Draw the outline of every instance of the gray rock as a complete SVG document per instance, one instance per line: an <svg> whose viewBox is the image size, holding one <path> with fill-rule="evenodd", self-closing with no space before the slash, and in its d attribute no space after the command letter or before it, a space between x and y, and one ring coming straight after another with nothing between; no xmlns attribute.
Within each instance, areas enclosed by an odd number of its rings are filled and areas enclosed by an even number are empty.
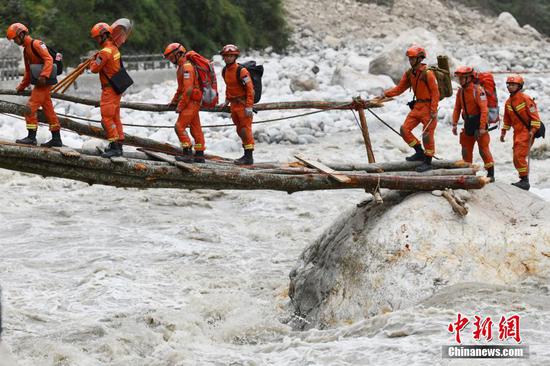
<svg viewBox="0 0 550 366"><path fill-rule="evenodd" d="M434 196L430 192L409 194L394 191L384 195L384 205L368 204L345 213L314 243L303 252L296 267L290 273L289 294L296 318L305 319L292 324L297 328L325 328L358 321L388 311L394 311L414 305L435 294L444 286L451 286L467 282L478 282L494 285L512 285L527 279L547 283L550 276L550 264L544 253L550 253L550 227L546 218L550 216L550 205L534 194L519 190L507 184L497 182L482 189L472 191L468 198L469 214L462 218L454 213L446 199Z"/></svg>
<svg viewBox="0 0 550 366"><path fill-rule="evenodd" d="M312 78L303 77L299 77L297 78L292 78L289 85L290 89L293 93L297 91L309 91L318 89L319 85L317 81L316 80Z"/></svg>

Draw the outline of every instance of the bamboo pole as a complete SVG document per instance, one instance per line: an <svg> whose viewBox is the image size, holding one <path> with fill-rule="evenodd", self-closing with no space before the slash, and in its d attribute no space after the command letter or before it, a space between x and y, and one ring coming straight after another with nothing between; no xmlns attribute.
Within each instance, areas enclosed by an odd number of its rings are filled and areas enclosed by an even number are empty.
<svg viewBox="0 0 550 366"><path fill-rule="evenodd" d="M338 109L342 110L358 108L356 102L334 101L293 101L289 102L260 103L253 106L256 111L278 110L307 109ZM174 111L176 107L170 107L165 104L139 103L133 102L121 102L121 108L154 112L163 112ZM99 100L90 99L56 93L51 94L51 98L82 104L96 107L99 106ZM383 106L383 101L379 100L361 100L361 106L364 108L379 108ZM15 90L7 89L0 89L0 95L25 96L29 96L31 91L24 91L18 94ZM230 112L229 107L223 107L219 105L213 108L201 108L201 111L210 112Z"/></svg>
<svg viewBox="0 0 550 366"><path fill-rule="evenodd" d="M373 189L377 187L402 190L425 191L448 188L459 189L480 189L486 184L487 179L482 177L468 176L438 177L399 177L370 174L350 176L350 183L341 183L329 178L328 174L315 174L285 175L256 173L239 168L223 171L202 168L197 172L184 172L178 168L167 164L147 164L140 160L134 161L129 159L115 164L111 160L93 156L82 155L78 158L67 158L59 151L52 149L0 143L0 167L18 171L83 181L92 184L102 184L120 187L151 188L211 189L279 190L290 193L308 190L343 189Z"/></svg>

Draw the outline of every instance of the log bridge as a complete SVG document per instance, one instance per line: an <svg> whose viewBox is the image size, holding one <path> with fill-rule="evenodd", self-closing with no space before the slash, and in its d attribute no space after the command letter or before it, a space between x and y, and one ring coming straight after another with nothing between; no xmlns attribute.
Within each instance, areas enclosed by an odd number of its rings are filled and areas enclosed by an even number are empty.
<svg viewBox="0 0 550 366"><path fill-rule="evenodd" d="M297 161L286 163L259 163L249 166L235 166L232 160L207 154L205 164L187 164L176 161L174 156L182 153L181 148L146 138L126 135L125 144L138 147L138 151L128 151L121 157L109 159L101 158L99 152L64 148L47 148L23 145L0 140L0 168L35 174L76 180L92 184L100 184L118 187L235 190L277 190L291 193L299 191L338 189L363 189L370 192L376 192L381 188L410 191L425 191L451 189L480 189L489 181L485 178L476 176L477 166L455 161L434 161L434 170L424 173L417 173L412 170L421 162L375 163L365 117L364 109L382 107L383 100L366 101L355 97L352 102L346 103L321 101L309 102L263 103L254 106L258 110L317 108L315 109L353 109L359 112L368 160L366 164L331 164L299 156ZM104 139L104 134L101 128L77 122L69 118L59 117L62 128L79 134ZM0 113L24 116L28 111L27 106L0 100ZM142 110L161 112L170 110L168 106L142 103L126 103L120 107ZM82 104L97 106L99 101L85 99L63 94L53 94L52 97ZM41 110L38 114L39 121L47 122ZM13 91L0 90L0 94L15 95ZM223 112L222 108L217 107L206 111Z"/></svg>

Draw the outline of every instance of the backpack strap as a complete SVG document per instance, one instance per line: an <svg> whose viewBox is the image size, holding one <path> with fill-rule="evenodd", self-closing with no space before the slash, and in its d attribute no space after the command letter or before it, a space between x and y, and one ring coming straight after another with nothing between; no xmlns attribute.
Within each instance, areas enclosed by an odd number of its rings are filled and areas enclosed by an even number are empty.
<svg viewBox="0 0 550 366"><path fill-rule="evenodd" d="M467 109L465 101L465 95L464 97L465 91L465 90L462 86L461 91L462 105L467 119L469 115Z"/></svg>
<svg viewBox="0 0 550 366"><path fill-rule="evenodd" d="M413 101L417 100L416 93L416 89L418 87L418 83L422 75L422 73L418 78L416 82L415 87L415 88L412 88L411 77L411 76L413 72L411 67L407 72L407 73L409 80L409 84L411 84L411 87L410 87L413 93ZM422 72L423 73L425 70L422 71Z"/></svg>

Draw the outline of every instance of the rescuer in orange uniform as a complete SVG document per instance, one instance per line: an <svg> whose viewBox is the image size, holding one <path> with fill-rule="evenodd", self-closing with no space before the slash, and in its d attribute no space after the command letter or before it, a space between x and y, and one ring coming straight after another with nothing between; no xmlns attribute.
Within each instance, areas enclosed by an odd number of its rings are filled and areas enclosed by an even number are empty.
<svg viewBox="0 0 550 366"><path fill-rule="evenodd" d="M25 71L23 79L16 88L19 94L31 84L31 77L30 64L43 64L41 72L27 104L30 110L29 114L25 115L26 125L29 134L26 138L16 140L16 143L37 145L36 136L38 126L37 111L41 106L48 120L50 129L53 139L41 145L47 147L61 147L62 143L60 132L60 126L58 118L54 110L50 95L51 86L47 84L47 80L52 72L53 66L53 60L45 44L39 40L34 40L29 36L29 32L26 26L20 23L14 23L9 26L7 30L7 39L12 40L17 44L24 47L24 57Z"/></svg>
<svg viewBox="0 0 550 366"><path fill-rule="evenodd" d="M427 65L421 62L426 58L426 52L423 47L416 46L412 46L405 52L412 68L404 73L398 85L384 92L384 97L391 97L398 96L411 87L414 94L413 102L408 103L412 110L407 116L405 121L401 128L401 135L405 142L415 149L415 154L406 158L407 161L424 161L421 165L416 168L417 172L422 172L432 169L431 162L435 152L435 146L434 135L437 124L437 115L439 99L439 91L436 77L432 71L426 70ZM421 123L423 127L422 140L425 150L423 150L422 145L411 131Z"/></svg>
<svg viewBox="0 0 550 366"><path fill-rule="evenodd" d="M110 84L109 79L119 71L121 67L121 55L111 38L112 28L106 23L97 23L92 28L90 33L92 38L102 47L90 64L89 68L92 73L99 73L101 86L102 90L100 102L100 108L102 120L102 125L106 133L106 137L110 142L109 146L101 156L106 158L118 156L122 156L123 152L123 148L124 136L122 123L120 117L120 105L121 95L117 94Z"/></svg>
<svg viewBox="0 0 550 366"><path fill-rule="evenodd" d="M164 52L164 57L177 66L177 74L178 88L170 103L171 106L176 107L176 111L179 115L175 126L175 130L184 152L184 156L176 156L176 160L190 162L204 163L205 140L201 126L199 114L203 92L200 87L197 73L194 66L186 57L186 49L180 43L171 43L166 48ZM191 141L186 131L189 126L194 141L195 157L192 157Z"/></svg>
<svg viewBox="0 0 550 366"><path fill-rule="evenodd" d="M220 53L222 56L226 65L223 77L226 84L226 104L230 104L232 121L236 125L237 133L243 142L244 154L241 158L235 160L235 164L242 165L248 165L253 164L254 139L252 130L254 95L254 86L250 75L247 69L243 67L237 76L238 64L236 60L240 53L238 47L232 44L228 44L223 47Z"/></svg>
<svg viewBox="0 0 550 366"><path fill-rule="evenodd" d="M473 68L469 66L459 66L455 72L461 86L457 93L452 122L452 131L455 136L457 135L457 125L461 114L464 121L464 127L460 134L460 143L462 147L462 156L464 161L472 164L473 158L473 149L476 142L477 141L480 154L484 162L484 166L487 171L487 177L494 183L494 161L489 147L490 143L490 136L487 130L488 116L488 112L487 97L483 88L478 84L474 84L475 72Z"/></svg>
<svg viewBox="0 0 550 366"><path fill-rule="evenodd" d="M534 135L541 126L541 120L538 113L537 107L533 99L521 91L524 84L524 79L519 75L512 75L507 78L506 83L510 95L505 104L504 125L501 131L500 141L504 143L506 133L512 126L514 130L513 149L513 159L514 165L519 174L520 180L512 185L525 190L529 190L530 186L528 175L529 175L529 165L527 159L534 140Z"/></svg>

